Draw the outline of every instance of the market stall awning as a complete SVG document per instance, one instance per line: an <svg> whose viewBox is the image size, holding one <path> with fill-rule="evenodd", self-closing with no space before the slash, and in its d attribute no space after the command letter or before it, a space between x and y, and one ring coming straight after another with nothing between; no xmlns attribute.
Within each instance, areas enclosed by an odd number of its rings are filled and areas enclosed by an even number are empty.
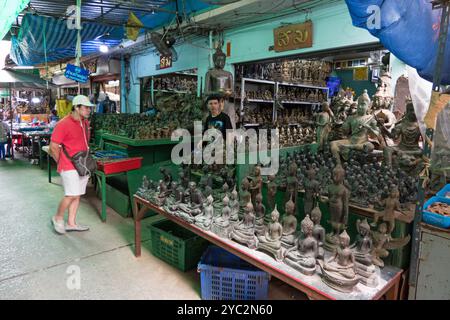
<svg viewBox="0 0 450 320"><path fill-rule="evenodd" d="M432 5L430 0L410 0L406 1L390 0L346 0L354 25L358 27L366 29L374 36L380 39L381 43L397 57L407 64L417 69L420 76L432 82L436 62L441 14L441 10L433 10ZM442 84L450 84L450 36L447 40L447 49L444 61Z"/></svg>
<svg viewBox="0 0 450 320"><path fill-rule="evenodd" d="M16 18L20 13L28 4L30 0L2 0L0 3L0 41L7 34Z"/></svg>
<svg viewBox="0 0 450 320"><path fill-rule="evenodd" d="M48 88L47 86L47 82L38 77L33 75L15 71L11 70L4 69L0 71L0 88L25 89L46 89L52 87L53 85L52 83L48 83Z"/></svg>
<svg viewBox="0 0 450 320"><path fill-rule="evenodd" d="M47 55L47 61L51 62L75 57L75 51L77 35L77 30L68 28L66 20L61 20L49 17L44 17L27 14L23 17L21 27L17 37L12 37L11 57L17 65L32 65L44 63ZM82 23L81 37L82 41L82 51L83 55L87 55L98 52L100 45L104 44L110 47L116 46L122 41L123 35L123 28L102 25L90 23Z"/></svg>

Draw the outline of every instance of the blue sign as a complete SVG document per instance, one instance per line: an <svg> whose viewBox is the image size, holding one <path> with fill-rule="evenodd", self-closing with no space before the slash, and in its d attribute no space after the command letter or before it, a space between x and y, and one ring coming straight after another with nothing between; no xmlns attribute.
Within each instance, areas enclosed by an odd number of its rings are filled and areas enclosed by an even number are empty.
<svg viewBox="0 0 450 320"><path fill-rule="evenodd" d="M89 71L80 67L71 64L67 64L65 73L65 77L72 80L77 81L75 82L85 83L88 81L89 77Z"/></svg>

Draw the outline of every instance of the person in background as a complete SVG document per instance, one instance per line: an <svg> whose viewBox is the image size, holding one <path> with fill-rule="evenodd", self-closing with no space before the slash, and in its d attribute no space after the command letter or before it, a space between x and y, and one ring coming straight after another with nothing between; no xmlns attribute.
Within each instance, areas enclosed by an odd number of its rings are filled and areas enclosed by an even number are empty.
<svg viewBox="0 0 450 320"><path fill-rule="evenodd" d="M105 113L104 106L104 102L106 98L106 96L104 92L100 92L98 95L97 101L96 112L101 114Z"/></svg>
<svg viewBox="0 0 450 320"><path fill-rule="evenodd" d="M214 128L220 131L224 140L226 139L226 130L232 129L231 121L228 115L223 112L224 98L219 94L212 94L207 99L207 105L210 113L206 119L203 132L209 129Z"/></svg>
<svg viewBox="0 0 450 320"><path fill-rule="evenodd" d="M7 125L3 120L3 113L1 113L0 116L0 160L4 161L6 156L6 152L5 148L8 142L8 135L9 129Z"/></svg>
<svg viewBox="0 0 450 320"><path fill-rule="evenodd" d="M220 131L222 135L223 141L226 144L226 134L227 130L233 130L232 125L229 116L223 112L223 99L222 95L218 94L213 94L208 97L206 101L209 111L210 112L205 121L203 129L203 134L210 129L216 129ZM204 142L200 141L196 148L201 149Z"/></svg>
<svg viewBox="0 0 450 320"><path fill-rule="evenodd" d="M89 101L88 97L81 95L77 95L73 100L72 113L67 116L58 122L51 137L50 150L50 154L54 158L58 165L57 171L61 176L65 196L61 201L56 215L52 217L52 221L55 231L59 234L63 234L67 231L88 231L89 227L77 224L76 218L81 196L85 194L89 176L80 177L71 161L62 150L62 144L70 157L81 151L85 151L89 149L88 142L90 137L89 130L89 121L87 120L91 112L91 108L96 106ZM68 210L68 220L66 226L64 222L65 211Z"/></svg>
<svg viewBox="0 0 450 320"><path fill-rule="evenodd" d="M57 114L57 110L55 109L54 108L51 112L50 119L49 118L50 122L58 122L59 120L59 118Z"/></svg>

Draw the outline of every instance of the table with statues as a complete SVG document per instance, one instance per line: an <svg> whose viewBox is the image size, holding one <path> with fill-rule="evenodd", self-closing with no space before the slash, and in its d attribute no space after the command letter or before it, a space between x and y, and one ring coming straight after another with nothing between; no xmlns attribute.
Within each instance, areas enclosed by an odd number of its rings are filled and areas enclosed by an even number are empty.
<svg viewBox="0 0 450 320"><path fill-rule="evenodd" d="M144 176L141 186L134 197L134 216L136 228L136 254L140 255L140 221L145 211L151 210L164 216L235 254L304 292L312 299L378 299L385 295L392 299L397 299L405 261L395 264L392 259L410 242L410 224L413 220L417 192L418 174L423 168L420 144L421 135L412 103L408 102L405 115L396 122L388 115L388 95L379 89L373 103L365 91L355 102L340 93L331 104L323 103L321 112L316 115L315 128L315 150L307 147L283 154L280 158L278 174L269 176L261 176L262 165L255 165L243 175L232 177L230 167L217 165L203 165L200 181L193 178L190 165L179 166L178 180L166 170L159 181L153 181Z"/></svg>

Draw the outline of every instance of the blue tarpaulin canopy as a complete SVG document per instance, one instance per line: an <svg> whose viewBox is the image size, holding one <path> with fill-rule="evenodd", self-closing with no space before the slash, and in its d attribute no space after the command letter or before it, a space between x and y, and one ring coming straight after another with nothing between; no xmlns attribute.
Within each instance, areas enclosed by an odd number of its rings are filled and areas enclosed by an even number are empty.
<svg viewBox="0 0 450 320"><path fill-rule="evenodd" d="M45 63L45 51L47 51L47 61L52 62L64 59L69 59L75 57L75 51L77 35L77 30L67 28L67 20L28 14L23 16L21 28L17 37L12 37L11 57L16 64L21 65L33 65ZM89 22L83 22L81 34L82 40L82 55L84 56L98 52L100 45L104 44L110 47L114 47L120 44L122 39L126 38L124 27L115 27L102 25ZM157 28L164 25L167 26L174 22L175 14L163 11L153 14L135 14L147 28ZM218 7L201 1L191 0L185 0L182 7L178 8L188 15ZM176 5L174 1L162 6L162 8L167 10L176 11ZM108 33L111 35L103 36Z"/></svg>
<svg viewBox="0 0 450 320"><path fill-rule="evenodd" d="M68 58L73 58L75 55L75 51L77 35L77 30L67 28L67 20L61 20L49 17L45 17L26 14L23 18L20 31L17 37L12 37L11 57L17 65L31 65L43 63L45 60L45 47L47 52L47 61L50 62ZM114 27L90 23L82 23L81 37L82 41L82 54L86 55L98 52L100 44L104 44L110 47L117 46L122 41L123 35L123 27ZM109 34L109 36L104 35Z"/></svg>
<svg viewBox="0 0 450 320"><path fill-rule="evenodd" d="M352 19L354 26L360 27L366 29L374 36L380 39L381 43L398 58L407 64L417 69L420 76L427 80L432 81L436 62L438 47L440 23L442 10L432 10L432 5L430 0L346 0ZM447 47L442 70L442 84L450 84L450 36L447 40Z"/></svg>

